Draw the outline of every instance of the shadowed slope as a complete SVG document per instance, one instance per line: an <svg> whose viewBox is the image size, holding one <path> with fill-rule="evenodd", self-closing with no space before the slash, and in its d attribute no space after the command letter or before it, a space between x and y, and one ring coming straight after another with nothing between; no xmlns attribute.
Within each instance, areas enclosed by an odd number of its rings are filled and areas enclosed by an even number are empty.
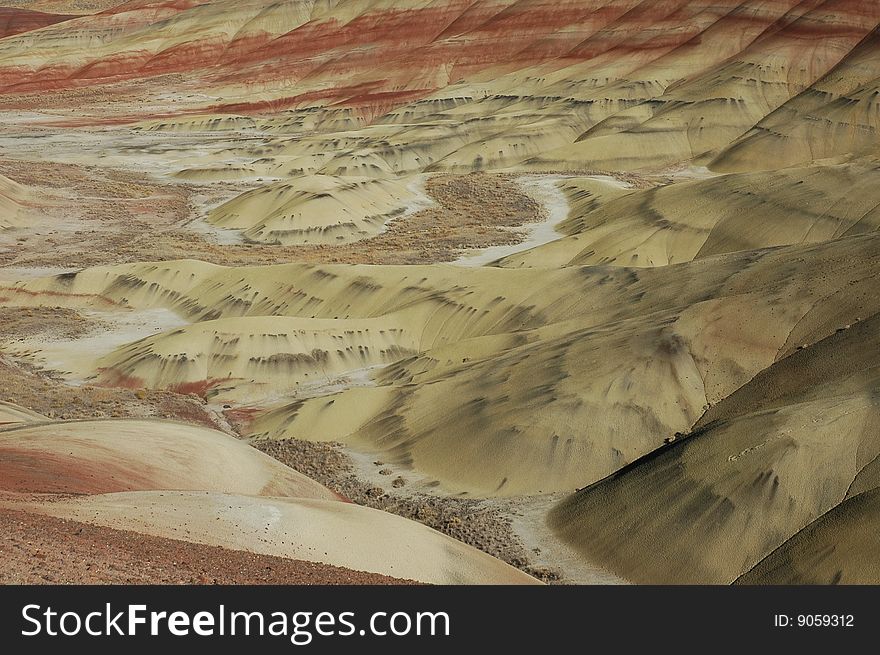
<svg viewBox="0 0 880 655"><path fill-rule="evenodd" d="M8 303L172 309L198 322L195 326L125 347L105 364L155 384L196 383L201 376L240 377L239 383L292 384L288 362L321 368L307 344L332 352L321 339L339 339L360 353L351 362L328 355L329 370L341 373L388 360L373 338L420 354L400 361L377 378L378 388L360 389L278 408L253 425L255 435L349 441L369 450L381 451L461 492L490 495L573 489L604 477L691 427L707 405L718 403L774 361L880 309L876 295L878 235L869 234L813 245L704 258L686 265L654 268L574 267L556 270L466 269L450 266L366 267L288 265L231 269L189 261L93 268L74 274L26 281L3 291ZM388 319L399 333L380 335L362 319ZM299 317L294 329L274 325L271 316ZM256 357L241 350L240 338L262 344ZM249 322L212 325L204 320L250 316ZM214 347L220 332L231 329L228 346ZM302 345L291 350L290 335L304 329Z"/></svg>
<svg viewBox="0 0 880 655"><path fill-rule="evenodd" d="M792 537L737 580L737 584L877 584L880 578L880 488L875 488L849 498Z"/></svg>
<svg viewBox="0 0 880 655"><path fill-rule="evenodd" d="M256 317L223 319L202 322L130 344L95 362L98 384L113 386L167 388L201 393L215 400L261 399L295 392L298 387L331 382L338 375L390 363L416 353L416 336L392 316L354 320L305 319L284 317Z"/></svg>
<svg viewBox="0 0 880 655"><path fill-rule="evenodd" d="M596 206L573 207L568 219L559 229L569 236L535 249L506 258L499 264L506 267L542 267L552 263L560 265L611 265L641 267L663 266L724 253L781 245L827 241L849 235L875 231L880 227L880 163L875 157L845 162L824 162L820 165L769 172L730 175L689 182L682 182L644 191L631 192L624 197Z"/></svg>
<svg viewBox="0 0 880 655"><path fill-rule="evenodd" d="M247 192L211 211L205 220L219 227L239 229L247 240L288 245L293 244L338 244L351 243L381 233L389 221L404 214L417 198L416 193L406 184L395 180L354 177L339 178L323 175L297 177L288 182L272 184Z"/></svg>
<svg viewBox="0 0 880 655"><path fill-rule="evenodd" d="M876 427L880 412L880 369L878 317L873 316L772 364L747 385L712 408L692 435L645 457L624 470L577 493L555 508L550 523L559 535L587 557L636 582L728 583L751 570L759 561L796 534L791 543L761 565L752 580L832 581L838 571L828 572L836 560L828 550L832 538L822 526L843 523L839 537L841 552L858 552L866 543L851 518L857 515L870 522L870 501L866 498L849 504L846 499L876 487L877 458L880 448ZM812 576L800 573L799 563L789 567L784 560L791 547L806 555L804 562L830 560ZM854 560L851 581L876 582L874 559ZM815 527L803 529L819 518Z"/></svg>
<svg viewBox="0 0 880 655"><path fill-rule="evenodd" d="M762 120L752 129L718 155L710 165L713 170L726 171L774 168L801 164L813 160L844 155L876 154L880 128L880 112L878 102L880 87L880 30L875 29L860 45L824 77Z"/></svg>
<svg viewBox="0 0 880 655"><path fill-rule="evenodd" d="M619 294L621 304L609 309L605 323L594 312L592 328L575 319L534 330L459 341L392 366L378 376L379 388L353 390L325 398L296 402L268 413L252 424L254 435L347 441L361 449L374 450L439 480L448 489L482 495L506 495L570 489L598 480L661 445L664 439L688 430L706 406L719 402L797 344L812 343L851 323L864 311L880 309L870 289L876 282L876 237L869 238L863 259L852 254L855 242L744 255L674 270L658 269L658 276L639 276ZM675 288L679 300L676 309L650 311L650 306ZM719 287L708 287L707 270L731 276ZM843 260L855 266L841 275ZM811 262L803 270L798 263L802 257ZM799 276L790 276L791 266L798 266Z"/></svg>

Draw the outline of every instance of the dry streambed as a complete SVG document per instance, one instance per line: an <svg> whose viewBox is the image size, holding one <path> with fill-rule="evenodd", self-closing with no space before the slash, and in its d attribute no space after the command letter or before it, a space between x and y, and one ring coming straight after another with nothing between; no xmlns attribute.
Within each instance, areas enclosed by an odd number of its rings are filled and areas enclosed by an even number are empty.
<svg viewBox="0 0 880 655"><path fill-rule="evenodd" d="M138 415L163 416L193 420L229 429L217 410L221 406L210 407L196 396L183 396L168 390L128 390L93 386L96 362L131 343L188 325L188 321L167 310L110 311L76 310L69 307L6 307L0 313L8 337L3 349L12 357L8 365L20 382L8 399L43 408L48 414L62 418ZM389 468L380 465L372 477L359 470L338 447L292 441L257 443L278 459L304 471L358 503L414 519L549 581L559 579L559 572L531 564L531 558L513 532L503 508L474 499L453 499L421 490L404 489L407 484L407 472L388 477ZM507 241L522 239L525 234L517 227L548 213L537 204L542 195L538 192L534 201L515 191L519 181L485 175L433 178L439 201L436 208L423 209L390 226L380 238L395 240L401 236L394 231L416 230L408 221L450 222L468 231L468 217L487 199L505 224L500 238ZM336 392L363 383L356 371L343 371L327 384L304 392L312 396ZM22 278L51 271L17 269L5 277ZM474 203L471 209L455 206L462 198ZM43 403L34 402L34 394L47 394ZM549 214L558 221L559 206L554 206ZM479 244L482 239L465 239L467 245ZM228 414L235 417L236 407L227 405ZM156 401L172 408L163 410L155 407ZM77 390L69 388L68 384L82 385ZM482 242L494 238L484 233ZM455 247L462 247L459 234Z"/></svg>

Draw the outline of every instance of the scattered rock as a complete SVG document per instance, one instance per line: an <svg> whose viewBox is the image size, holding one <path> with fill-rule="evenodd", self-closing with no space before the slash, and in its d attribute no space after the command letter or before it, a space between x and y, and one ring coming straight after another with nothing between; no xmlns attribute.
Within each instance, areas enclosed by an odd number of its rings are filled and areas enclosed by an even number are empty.
<svg viewBox="0 0 880 655"><path fill-rule="evenodd" d="M497 510L481 500L435 496L417 492L400 495L366 483L357 477L351 460L341 449L343 445L336 443L314 443L292 439L282 440L254 440L251 445L317 480L329 488L358 504L390 512L421 523L477 548L533 575L528 553L513 532L510 521ZM401 488L407 483L399 476L391 482L392 490Z"/></svg>

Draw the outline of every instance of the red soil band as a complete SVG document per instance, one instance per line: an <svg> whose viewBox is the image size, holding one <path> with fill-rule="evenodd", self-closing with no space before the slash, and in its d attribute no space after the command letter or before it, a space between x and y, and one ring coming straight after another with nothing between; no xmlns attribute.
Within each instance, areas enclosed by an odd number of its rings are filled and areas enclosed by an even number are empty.
<svg viewBox="0 0 880 655"><path fill-rule="evenodd" d="M0 507L0 584L272 584L291 585L379 585L418 584L410 581L328 565L257 554L150 536Z"/></svg>
<svg viewBox="0 0 880 655"><path fill-rule="evenodd" d="M0 39L38 29L78 17L71 15L61 15L23 9L0 7Z"/></svg>
<svg viewBox="0 0 880 655"><path fill-rule="evenodd" d="M150 472L112 463L101 459L94 462L86 459L60 453L53 453L17 448L11 445L0 445L0 491L26 493L94 494L150 489L156 487L151 482Z"/></svg>

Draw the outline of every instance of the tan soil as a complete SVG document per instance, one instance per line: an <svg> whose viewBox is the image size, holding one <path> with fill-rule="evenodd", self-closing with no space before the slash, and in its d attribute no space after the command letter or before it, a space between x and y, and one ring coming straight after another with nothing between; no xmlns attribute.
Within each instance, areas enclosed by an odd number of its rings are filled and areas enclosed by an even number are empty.
<svg viewBox="0 0 880 655"><path fill-rule="evenodd" d="M524 237L515 228L545 218L541 205L523 193L512 176L500 174L438 175L426 180L426 191L435 201L435 205L392 223L386 233L348 246L288 247L257 244L223 245L211 243L185 226L195 216L195 195L232 196L244 189L239 185L164 184L141 175L105 168L54 163L0 160L0 173L32 188L43 218L32 228L14 231L14 244L0 249L0 266L77 268L94 265L167 259L193 258L224 265L265 264L298 261L319 263L410 264L455 260L467 249L517 243ZM530 566L527 552L511 532L510 521L496 508L478 501L442 498L408 491L402 478L388 477L386 489L358 480L347 457L332 446L299 442L256 444L271 455L358 503L413 519L478 548L543 579L553 582L559 574ZM50 373L0 355L0 398L57 419L80 419L100 417L162 417L231 430L198 396L162 391L70 386ZM24 337L44 332L73 337L95 327L75 312L48 308L29 313L14 309L0 311L0 334ZM94 579L63 542L54 552L68 553L48 570L42 565L19 574L22 581L50 581L26 576L47 570L58 581L110 581L189 582L193 577L175 578L171 569L141 571L101 568L103 578ZM152 555L146 560L162 566Z"/></svg>
<svg viewBox="0 0 880 655"><path fill-rule="evenodd" d="M62 307L36 307L30 308L0 307L0 338L7 340L43 335L58 339L75 339L86 335L100 328L107 326L103 322L85 317L76 310Z"/></svg>
<svg viewBox="0 0 880 655"><path fill-rule="evenodd" d="M526 550L512 532L509 519L489 503L465 499L445 498L417 493L403 493L392 477L388 477L388 488L377 487L357 478L350 459L334 444L321 444L291 440L287 441L259 441L252 443L257 448L318 481L356 503L396 514L417 521L497 557L545 581L558 581L559 572L531 566ZM0 355L0 399L26 407L52 418L63 419L80 419L108 417L162 417L231 431L228 424L214 415L201 398L165 391L116 389L89 386L73 387L45 373ZM156 572L142 566L144 578L110 577L95 579L78 575L134 575L133 571L117 571L106 566L94 571L84 568L88 561L80 561L72 555L56 562L57 568L47 569L55 582L113 582L188 583L190 579L150 578ZM16 575L38 575L12 579L13 563L0 572L0 581L44 583L51 580L40 578L44 569L31 553L25 558L35 568L25 571L18 567ZM0 511L0 530L14 540L15 531L37 529L20 527L6 530ZM87 525L80 534L85 544L93 537L89 530L104 530ZM32 516L26 522L36 523L58 520ZM223 575L215 574L220 583L229 572L221 568ZM68 552L64 542L57 550L62 554ZM43 544L51 544L53 537L47 537ZM0 547L0 557L5 557L5 549ZM227 418L233 419L235 410L231 410ZM72 568L66 569L61 563L69 564ZM276 583L274 580L255 581Z"/></svg>
<svg viewBox="0 0 880 655"><path fill-rule="evenodd" d="M401 580L378 574L356 571L329 565L275 557L151 536L14 510L0 508L0 584L215 584L362 585L418 584L412 581Z"/></svg>
<svg viewBox="0 0 880 655"><path fill-rule="evenodd" d="M118 0L3 0L3 6L19 8L50 13L73 14L90 14L105 10L123 4Z"/></svg>
<svg viewBox="0 0 880 655"><path fill-rule="evenodd" d="M291 254L299 261L316 263L389 264L415 264L453 261L467 249L477 249L495 245L515 244L523 240L522 233L508 229L539 221L545 216L541 205L523 193L510 176L482 173L464 175L441 175L430 178L426 184L426 192L437 204L393 223L387 231L375 237L344 246L316 246L295 248Z"/></svg>
<svg viewBox="0 0 880 655"><path fill-rule="evenodd" d="M314 479L358 504L389 512L424 524L436 530L496 557L546 582L558 581L562 575L557 571L531 565L527 551L512 530L510 521L493 502L435 496L422 493L397 493L402 486L389 476L386 487L368 484L356 476L351 460L340 449L340 444L316 443L292 440L257 440L250 442L253 446Z"/></svg>
<svg viewBox="0 0 880 655"><path fill-rule="evenodd" d="M231 198L248 187L232 184L214 184L207 187L191 184L165 184L128 172L89 166L15 160L0 160L0 174L32 188L42 215L32 229L9 231L15 242L0 248L0 266L81 268L94 265L191 258L222 265L245 265L293 262L375 264L414 264L453 261L468 249L519 243L525 236L514 228L544 219L544 211L540 204L522 192L511 176L500 174L437 175L426 181L426 191L436 204L392 223L385 233L347 246L280 246L260 244L215 244L185 226L197 214L193 199L198 193Z"/></svg>
<svg viewBox="0 0 880 655"><path fill-rule="evenodd" d="M27 408L54 419L82 419L116 417L152 417L172 419L219 429L227 428L209 410L202 399L194 395L183 395L166 391L142 390L132 390L86 386L75 387L0 354L0 399Z"/></svg>

